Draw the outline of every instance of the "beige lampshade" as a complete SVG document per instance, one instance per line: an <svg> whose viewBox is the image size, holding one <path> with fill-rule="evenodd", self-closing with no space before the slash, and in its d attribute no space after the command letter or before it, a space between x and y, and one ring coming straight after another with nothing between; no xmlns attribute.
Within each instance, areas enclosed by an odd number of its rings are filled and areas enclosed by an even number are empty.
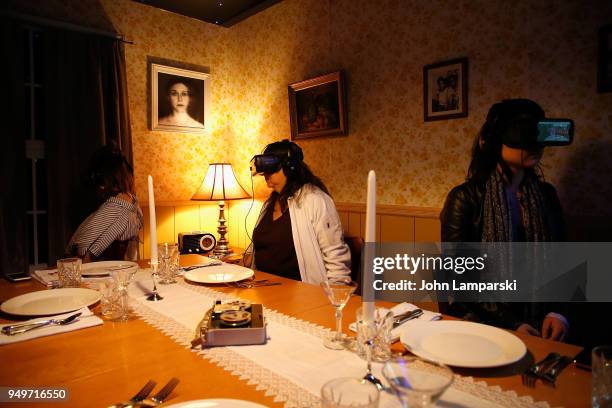
<svg viewBox="0 0 612 408"><path fill-rule="evenodd" d="M207 173L200 187L192 197L192 200L212 201L241 199L250 197L237 180L231 164L227 163L210 163Z"/></svg>

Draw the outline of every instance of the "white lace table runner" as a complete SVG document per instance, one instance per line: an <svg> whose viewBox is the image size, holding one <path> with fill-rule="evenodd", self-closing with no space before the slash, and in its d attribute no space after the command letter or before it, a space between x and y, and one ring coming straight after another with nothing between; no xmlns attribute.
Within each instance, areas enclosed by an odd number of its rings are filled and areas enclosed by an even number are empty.
<svg viewBox="0 0 612 408"><path fill-rule="evenodd" d="M338 377L363 377L366 363L352 352L329 350L323 346L322 339L330 333L329 329L265 308L268 342L264 345L219 347L196 351L202 356L251 384L287 407L318 407L320 389L325 382ZM150 274L145 271L139 272L129 290L132 309L147 322L157 328L188 349L195 332L195 328L216 299L224 300L232 298L225 294L206 287L187 284L179 277L179 283L170 285L159 285L160 293L164 298L161 302L148 302L145 295L151 288ZM497 386L491 387L482 382L475 382L472 378L456 375L453 384L444 394L440 402L445 407L549 407L544 401L536 403L529 397L518 397L514 391L503 391ZM398 402L390 394L382 393L380 408L399 407ZM381 364L374 364L374 374L381 379Z"/></svg>

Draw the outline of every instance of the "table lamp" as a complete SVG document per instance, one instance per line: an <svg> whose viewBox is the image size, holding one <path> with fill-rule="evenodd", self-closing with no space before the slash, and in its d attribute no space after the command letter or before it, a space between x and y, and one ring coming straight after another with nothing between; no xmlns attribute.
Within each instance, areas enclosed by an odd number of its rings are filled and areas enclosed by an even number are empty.
<svg viewBox="0 0 612 408"><path fill-rule="evenodd" d="M219 239L213 252L215 258L222 258L233 251L229 248L229 243L225 236L227 233L226 219L224 217L224 212L225 200L232 200L249 198L250 196L239 183L237 179L230 163L210 163L207 173L201 185L191 199L201 201L219 201L219 210L218 229Z"/></svg>

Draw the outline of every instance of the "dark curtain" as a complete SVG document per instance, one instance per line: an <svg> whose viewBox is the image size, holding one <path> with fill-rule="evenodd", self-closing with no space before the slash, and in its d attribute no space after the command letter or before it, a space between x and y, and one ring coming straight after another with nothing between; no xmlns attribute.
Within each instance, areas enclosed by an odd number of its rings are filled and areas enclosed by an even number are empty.
<svg viewBox="0 0 612 408"><path fill-rule="evenodd" d="M47 87L46 100L47 149L49 205L49 263L53 264L55 260L64 255L65 246L79 223L99 205L86 187L88 162L93 152L109 142L114 142L132 162L132 150L123 44L115 39L69 31L49 29L45 31L45 75Z"/></svg>
<svg viewBox="0 0 612 408"><path fill-rule="evenodd" d="M1 19L0 57L0 78L4 95L0 100L0 136L2 140L2 147L0 151L0 165L1 169L0 178L0 266L2 274L6 275L21 272L28 271L28 240L29 232L26 214L26 172L25 149L26 130L25 113L23 36L22 27L19 23L6 19Z"/></svg>

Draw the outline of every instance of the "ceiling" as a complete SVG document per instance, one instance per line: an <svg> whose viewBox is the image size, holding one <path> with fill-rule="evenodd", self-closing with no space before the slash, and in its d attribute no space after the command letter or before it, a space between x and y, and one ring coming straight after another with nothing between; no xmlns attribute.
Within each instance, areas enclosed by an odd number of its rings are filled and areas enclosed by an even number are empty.
<svg viewBox="0 0 612 408"><path fill-rule="evenodd" d="M202 21L227 27L231 26L281 1L282 0L132 0L138 2L186 16L201 20Z"/></svg>

